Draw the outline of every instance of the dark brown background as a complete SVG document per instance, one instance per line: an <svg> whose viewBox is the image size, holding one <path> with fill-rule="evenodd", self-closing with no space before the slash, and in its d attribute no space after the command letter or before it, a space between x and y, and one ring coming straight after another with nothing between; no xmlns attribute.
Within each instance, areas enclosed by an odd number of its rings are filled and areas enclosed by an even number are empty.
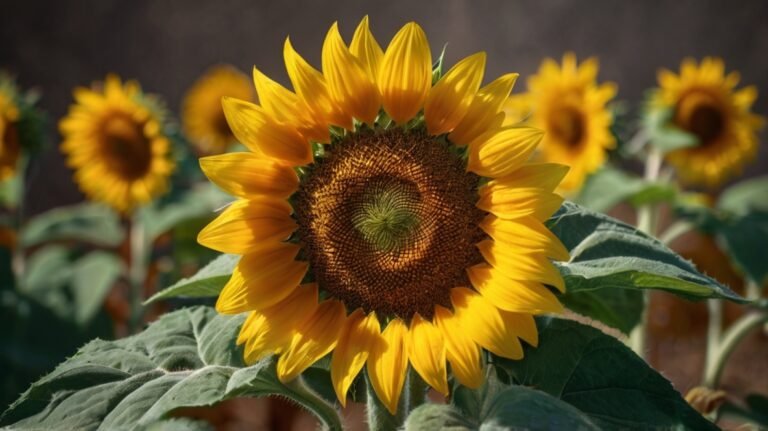
<svg viewBox="0 0 768 431"><path fill-rule="evenodd" d="M446 42L449 65L465 55L481 50L488 51L488 77L511 71L522 73L516 91L524 89L524 78L536 70L543 56L559 56L572 49L581 57L596 55L602 60L600 78L619 83L619 98L635 103L640 101L645 90L655 84L656 70L661 66L676 68L683 57L713 55L724 57L728 68L741 71L745 83L756 84L761 92L755 110L768 115L768 3L764 0L590 1L465 1L455 0L423 2L397 0L316 2L287 0L268 2L242 0L132 1L96 0L86 1L2 0L0 19L0 68L11 69L24 87L39 86L44 96L41 105L52 117L50 132L53 146L29 169L28 209L34 212L80 199L57 150L58 136L53 125L65 112L71 100L71 88L102 78L110 71L139 80L147 91L160 93L176 112L184 91L207 66L221 62L234 64L247 72L254 65L286 84L287 80L282 60L282 48L285 35L290 35L298 51L318 67L322 41L329 26L338 19L344 36L348 39L362 16L369 13L372 27L380 43L384 46L401 24L414 19L424 27L436 55ZM768 149L763 144L759 162L746 171L751 175L768 170Z"/></svg>

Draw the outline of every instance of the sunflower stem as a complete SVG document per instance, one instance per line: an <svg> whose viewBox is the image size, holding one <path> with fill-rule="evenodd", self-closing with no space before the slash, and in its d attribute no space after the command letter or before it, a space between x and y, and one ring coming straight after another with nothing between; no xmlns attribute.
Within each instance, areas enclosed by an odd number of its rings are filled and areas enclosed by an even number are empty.
<svg viewBox="0 0 768 431"><path fill-rule="evenodd" d="M650 292L646 289L643 293L643 309L639 323L634 329L630 335L629 344L633 351L642 358L645 359L646 344L649 308L650 302ZM657 227L659 216L659 208L657 204L642 205L638 210L637 215L637 228L642 232L655 238L657 234ZM663 154L658 148L652 147L649 152L646 159L644 179L649 182L653 182L658 180L663 160Z"/></svg>
<svg viewBox="0 0 768 431"><path fill-rule="evenodd" d="M130 315L128 324L129 334L137 333L141 328L144 315L143 304L143 300L144 286L146 278L147 264L147 250L144 226L140 219L137 211L129 222L129 239L130 259L128 276L130 283Z"/></svg>
<svg viewBox="0 0 768 431"><path fill-rule="evenodd" d="M403 425L405 418L406 403L404 399L406 397L401 397L396 414L392 415L387 409L385 405L380 401L373 388L369 378L366 374L365 383L366 381L366 392L367 404L366 409L369 431L392 431L398 429Z"/></svg>
<svg viewBox="0 0 768 431"><path fill-rule="evenodd" d="M721 376L728 359L743 338L756 328L768 322L768 312L762 311L748 313L742 317L729 328L725 332L718 347L710 361L706 365L704 379L704 386L711 388L717 388Z"/></svg>
<svg viewBox="0 0 768 431"><path fill-rule="evenodd" d="M408 392L406 417L412 411L416 408L425 403L428 386L412 367L409 367L408 375L406 384Z"/></svg>

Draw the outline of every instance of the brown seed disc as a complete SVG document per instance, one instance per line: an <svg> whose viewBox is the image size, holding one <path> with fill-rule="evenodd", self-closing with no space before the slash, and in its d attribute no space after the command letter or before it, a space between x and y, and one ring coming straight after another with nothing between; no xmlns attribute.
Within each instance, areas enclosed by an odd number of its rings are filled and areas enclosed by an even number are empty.
<svg viewBox="0 0 768 431"><path fill-rule="evenodd" d="M450 289L468 284L464 269L483 260L474 245L485 236L477 225L485 214L475 207L479 177L465 171L465 164L449 145L438 141L423 132L393 129L354 135L328 147L326 156L318 159L305 178L295 197L294 206L306 258L321 289L344 303L349 311L362 307L366 312L375 311L379 317L401 317L407 321L416 313L431 319L435 305L450 306ZM402 222L377 224L373 231L384 236L378 239L363 222L381 214Z"/></svg>
<svg viewBox="0 0 768 431"><path fill-rule="evenodd" d="M125 179L132 180L142 177L148 172L151 162L151 143L146 137L143 130L145 124L138 122L127 114L120 112L116 112L104 119L101 128L101 146L105 159L111 170L117 173Z"/></svg>

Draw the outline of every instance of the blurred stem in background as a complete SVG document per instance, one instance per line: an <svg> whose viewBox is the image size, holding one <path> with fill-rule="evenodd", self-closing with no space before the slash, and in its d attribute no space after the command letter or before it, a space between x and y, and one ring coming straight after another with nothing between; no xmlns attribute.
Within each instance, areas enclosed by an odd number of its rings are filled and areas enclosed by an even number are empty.
<svg viewBox="0 0 768 431"><path fill-rule="evenodd" d="M629 344L633 351L642 358L645 358L645 354L649 306L649 290L643 290L643 309L640 322L633 330L630 335ZM642 232L653 237L657 236L659 213L659 208L658 204L653 203L639 207L637 213L637 228ZM649 182L654 182L658 180L663 159L663 155L657 147L650 146L645 162L645 168L644 179ZM635 146L645 146L638 143L640 138L633 138L632 141ZM647 141L647 135L643 134L641 139Z"/></svg>
<svg viewBox="0 0 768 431"><path fill-rule="evenodd" d="M130 284L130 315L128 325L129 334L133 334L141 330L143 321L143 305L142 305L147 272L149 252L145 231L145 227L142 222L137 210L128 223L129 253L128 277Z"/></svg>
<svg viewBox="0 0 768 431"><path fill-rule="evenodd" d="M747 313L727 329L720 340L718 339L717 348L707 349L707 358L704 376L704 386L712 388L717 388L723 371L728 359L740 342L747 335L753 330L768 322L768 313L764 310ZM708 343L714 341L709 338Z"/></svg>
<svg viewBox="0 0 768 431"><path fill-rule="evenodd" d="M11 227L15 238L14 243L11 248L12 250L12 268L14 275L16 281L20 280L24 272L25 264L25 251L20 240L20 234L24 219L24 203L26 179L26 170L29 163L29 158L22 155L19 160L17 173L14 179L16 189L14 193L16 197L15 208L10 209L13 213L13 223Z"/></svg>

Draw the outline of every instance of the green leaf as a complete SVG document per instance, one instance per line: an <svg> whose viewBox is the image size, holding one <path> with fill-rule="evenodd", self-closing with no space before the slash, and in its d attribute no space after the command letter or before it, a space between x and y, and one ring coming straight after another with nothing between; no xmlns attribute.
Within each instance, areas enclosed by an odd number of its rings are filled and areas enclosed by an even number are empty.
<svg viewBox="0 0 768 431"><path fill-rule="evenodd" d="M206 217L213 218L216 210L231 202L232 198L221 191L210 183L205 183L197 185L180 197L177 201L169 203L158 202L141 210L139 216L141 221L147 228L146 236L148 241L152 241L160 235L170 230L178 224L195 218Z"/></svg>
<svg viewBox="0 0 768 431"><path fill-rule="evenodd" d="M768 276L768 268L762 251L768 241L768 176L744 181L726 189L720 197L715 209L693 202L679 201L676 210L678 215L691 221L702 231L715 237L723 250L729 255L734 265L759 284L763 284Z"/></svg>
<svg viewBox="0 0 768 431"><path fill-rule="evenodd" d="M701 273L690 263L653 238L624 223L602 214L592 212L567 201L548 222L549 229L558 236L570 253L571 259L567 262L555 262L566 282L568 294L599 289L656 289L665 290L690 299L723 298L738 302L746 302L741 297L717 281Z"/></svg>
<svg viewBox="0 0 768 431"><path fill-rule="evenodd" d="M762 285L768 277L768 266L764 252L768 239L768 211L764 212L760 211L724 221L717 229L717 238L722 247L732 259L737 267L741 269L749 278Z"/></svg>
<svg viewBox="0 0 768 431"><path fill-rule="evenodd" d="M230 277L239 260L239 255L222 254L212 261L191 277L180 280L175 284L155 294L144 303L148 304L163 299L175 297L213 297L217 296Z"/></svg>
<svg viewBox="0 0 768 431"><path fill-rule="evenodd" d="M74 298L74 317L76 322L82 325L87 324L97 312L102 305L106 296L113 286L116 280L120 277L124 270L122 261L114 254L100 251L94 251L79 259L74 265L71 283L71 287Z"/></svg>
<svg viewBox="0 0 768 431"><path fill-rule="evenodd" d="M0 207L5 208L16 208L22 195L21 173L1 181L0 182Z"/></svg>
<svg viewBox="0 0 768 431"><path fill-rule="evenodd" d="M675 126L672 121L673 113L673 109L654 109L647 113L644 118L645 126L648 131L651 142L650 143L664 152L668 152L698 145L699 141L697 136Z"/></svg>
<svg viewBox="0 0 768 431"><path fill-rule="evenodd" d="M21 294L33 299L50 310L59 317L65 319L71 319L72 307L69 296L66 291L66 287L72 277L73 272L67 247L58 245L50 245L40 249L28 259L17 288Z"/></svg>
<svg viewBox="0 0 768 431"><path fill-rule="evenodd" d="M670 429L713 430L718 429L692 408L673 387L671 383L653 369L621 342L594 328L572 321L552 318L548 319L538 319L539 335L539 344L537 348L525 347L525 360L515 361L493 356L493 362L508 373L515 382L541 390L570 404L591 418L593 422L606 429Z"/></svg>
<svg viewBox="0 0 768 431"><path fill-rule="evenodd" d="M235 340L245 315L229 316L219 315L211 307L195 307L166 314L140 334L116 341L95 340L83 347L72 357L33 385L2 414L0 425L13 425L13 429L133 429L149 425L166 418L175 410L184 407L209 406L230 398L263 396L275 394L289 398L313 412L331 429L341 429L340 421L334 408L304 387L299 379L285 386L279 382L275 369L276 361L271 357L247 367L242 363L242 349L235 347Z"/></svg>
<svg viewBox="0 0 768 431"><path fill-rule="evenodd" d="M432 67L432 83L433 85L438 82L441 78L443 74L444 61L447 45L448 44L444 45L440 55L437 60Z"/></svg>
<svg viewBox="0 0 768 431"><path fill-rule="evenodd" d="M659 183L653 183L611 167L605 166L588 177L575 202L592 210L602 212L609 210L621 202L629 201L636 206L664 201L672 199L675 194L674 189L670 186Z"/></svg>
<svg viewBox="0 0 768 431"><path fill-rule="evenodd" d="M94 251L73 261L70 252L66 247L58 245L50 245L40 249L28 259L19 288L20 292L47 307L61 318L70 319L81 325L88 324L100 308L106 295L123 272L123 265L120 259L113 254L101 251Z"/></svg>
<svg viewBox="0 0 768 431"><path fill-rule="evenodd" d="M457 430L484 429L498 430L502 429L549 430L600 430L588 417L572 406L552 396L540 391L520 386L511 386L494 395L488 402L488 409L475 416L460 412L456 407L448 405L424 404L413 411L406 420L405 430L422 430L453 429Z"/></svg>
<svg viewBox="0 0 768 431"><path fill-rule="evenodd" d="M726 211L735 215L745 215L755 211L768 212L768 176L765 176L742 181L724 190L718 200L717 207L721 210Z"/></svg>
<svg viewBox="0 0 768 431"><path fill-rule="evenodd" d="M567 291L564 295L560 296L560 300L567 308L580 314L597 320L628 335L635 326L640 322L644 303L642 291L629 289L602 289L598 290L571 292Z"/></svg>
<svg viewBox="0 0 768 431"><path fill-rule="evenodd" d="M22 247L29 247L46 242L61 240L70 240L86 242L101 246L110 247L118 246L123 240L124 234L117 214L105 206L93 203L84 203L68 207L54 209L32 218L21 230L19 240Z"/></svg>

